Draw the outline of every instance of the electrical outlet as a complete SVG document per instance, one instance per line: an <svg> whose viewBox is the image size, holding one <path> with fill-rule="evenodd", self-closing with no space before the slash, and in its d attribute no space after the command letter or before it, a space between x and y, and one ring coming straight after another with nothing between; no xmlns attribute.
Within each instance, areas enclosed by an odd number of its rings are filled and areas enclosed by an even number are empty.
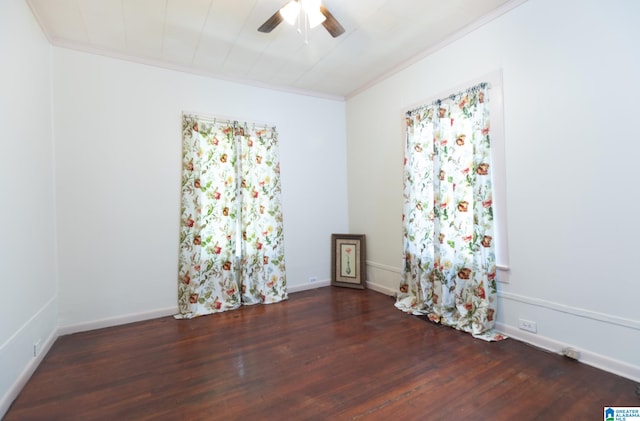
<svg viewBox="0 0 640 421"><path fill-rule="evenodd" d="M537 326L536 322L523 319L519 319L519 328L522 330L528 331L533 333L537 333Z"/></svg>
<svg viewBox="0 0 640 421"><path fill-rule="evenodd" d="M315 282L317 281L317 277L313 276L315 277L311 277L309 278L309 282Z"/></svg>
<svg viewBox="0 0 640 421"><path fill-rule="evenodd" d="M34 343L33 348L33 357L37 357L40 354L41 350L41 339L38 339L38 341Z"/></svg>

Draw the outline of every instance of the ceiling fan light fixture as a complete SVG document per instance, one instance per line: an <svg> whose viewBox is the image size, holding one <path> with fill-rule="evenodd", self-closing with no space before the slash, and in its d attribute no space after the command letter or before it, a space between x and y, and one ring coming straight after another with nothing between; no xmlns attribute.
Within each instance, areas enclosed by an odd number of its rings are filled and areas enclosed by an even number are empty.
<svg viewBox="0 0 640 421"><path fill-rule="evenodd" d="M307 14L311 13L315 11L320 11L321 4L321 0L299 0L303 9Z"/></svg>
<svg viewBox="0 0 640 421"><path fill-rule="evenodd" d="M279 10L280 14L287 23L291 25L294 25L299 15L300 9L300 3L296 0L292 0Z"/></svg>
<svg viewBox="0 0 640 421"><path fill-rule="evenodd" d="M321 24L326 20L326 16L325 16L321 13L319 9L317 10L312 10L311 12L307 12L308 23L310 28L313 28Z"/></svg>
<svg viewBox="0 0 640 421"><path fill-rule="evenodd" d="M321 11L321 0L300 0L301 6L305 13L307 18L308 24L310 29L315 27L323 23L326 19L325 15Z"/></svg>
<svg viewBox="0 0 640 421"><path fill-rule="evenodd" d="M285 21L293 26L297 23L299 33L304 33L305 39L305 43L308 43L307 34L308 30L322 24L332 37L335 38L343 34L346 31L329 10L322 4L322 0L291 0L279 9L258 28L258 32L269 33L283 21Z"/></svg>

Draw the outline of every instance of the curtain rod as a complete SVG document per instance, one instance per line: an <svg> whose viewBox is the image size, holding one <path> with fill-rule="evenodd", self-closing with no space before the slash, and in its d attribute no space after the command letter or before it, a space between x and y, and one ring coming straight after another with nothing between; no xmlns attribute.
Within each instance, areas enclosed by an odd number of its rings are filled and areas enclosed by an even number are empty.
<svg viewBox="0 0 640 421"><path fill-rule="evenodd" d="M219 115L210 115L197 112L182 111L182 116L189 115L195 116L200 119L212 122L216 121L219 122L233 123L235 122L243 124L256 126L260 127L264 126L267 127L271 127L275 128L276 124L271 122L251 121L241 121L241 119L234 117Z"/></svg>
<svg viewBox="0 0 640 421"><path fill-rule="evenodd" d="M440 105L442 102L455 99L459 95L472 93L479 90L484 89L491 89L491 84L487 82L480 82L466 89L460 90L459 91L443 97L413 108L405 112L405 115L410 115L423 109L435 105Z"/></svg>

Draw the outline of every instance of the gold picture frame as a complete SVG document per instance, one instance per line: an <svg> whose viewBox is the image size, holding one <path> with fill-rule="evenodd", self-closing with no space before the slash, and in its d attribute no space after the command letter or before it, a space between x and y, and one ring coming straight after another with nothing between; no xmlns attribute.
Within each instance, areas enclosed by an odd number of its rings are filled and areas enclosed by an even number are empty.
<svg viewBox="0 0 640 421"><path fill-rule="evenodd" d="M331 285L336 286L362 289L366 289L366 239L364 234L332 234L331 239Z"/></svg>

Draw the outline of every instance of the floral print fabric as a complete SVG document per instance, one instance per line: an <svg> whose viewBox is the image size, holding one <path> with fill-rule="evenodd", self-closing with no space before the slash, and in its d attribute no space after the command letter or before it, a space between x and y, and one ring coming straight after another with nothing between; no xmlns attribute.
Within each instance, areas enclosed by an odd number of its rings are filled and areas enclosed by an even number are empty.
<svg viewBox="0 0 640 421"><path fill-rule="evenodd" d="M241 304L274 303L287 299L284 254L283 227L277 133L274 128L249 128L247 124L211 121L194 115L184 115L182 123L182 166L181 211L178 289L179 318L188 318L238 308Z"/></svg>
<svg viewBox="0 0 640 421"><path fill-rule="evenodd" d="M494 247L489 116L487 85L483 84L464 92L407 113L406 145L404 171L404 252L403 273L396 305L401 310L418 315L427 315L430 320L448 325L488 340L501 339L500 335L491 330L494 324L496 308L496 267Z"/></svg>

